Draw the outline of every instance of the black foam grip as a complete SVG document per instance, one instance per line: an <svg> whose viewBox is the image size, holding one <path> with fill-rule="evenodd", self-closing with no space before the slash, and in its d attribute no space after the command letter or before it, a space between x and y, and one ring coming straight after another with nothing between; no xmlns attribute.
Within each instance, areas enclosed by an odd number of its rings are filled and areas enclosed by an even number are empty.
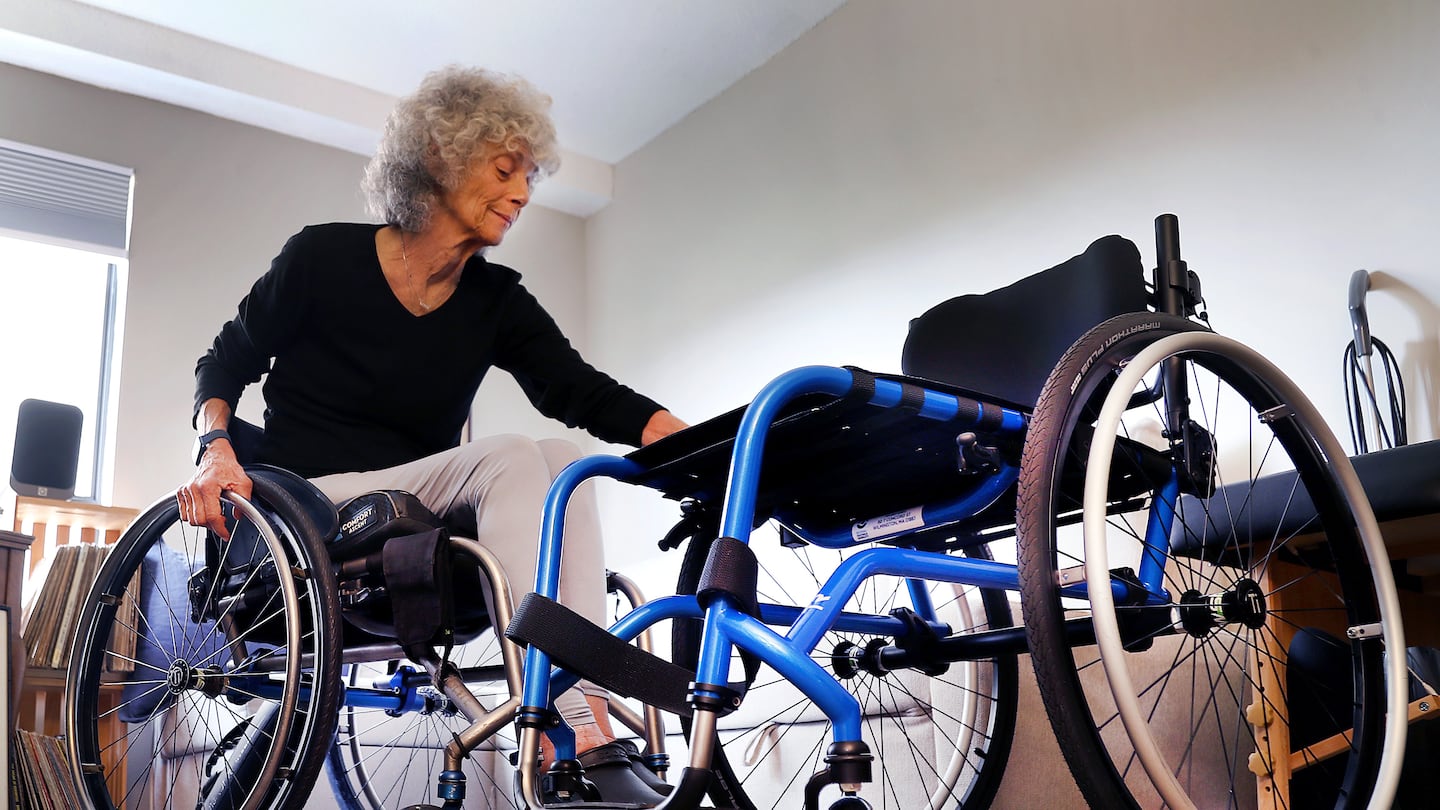
<svg viewBox="0 0 1440 810"><path fill-rule="evenodd" d="M977 401L962 397L958 397L957 415L954 419L964 425L974 425L979 422L982 412L982 406Z"/></svg>
<svg viewBox="0 0 1440 810"><path fill-rule="evenodd" d="M978 426L981 431L996 431L1000 429L1003 421L1003 415L1002 410L999 406L992 404L979 406L980 413Z"/></svg>
<svg viewBox="0 0 1440 810"><path fill-rule="evenodd" d="M901 396L899 407L913 411L918 412L923 408L925 399L925 391L921 386L906 382L901 382Z"/></svg>
<svg viewBox="0 0 1440 810"><path fill-rule="evenodd" d="M693 712L687 700L694 673L646 652L616 637L565 607L532 591L523 598L505 632L507 638L521 644L532 644L547 653L556 664L612 691L674 714L688 716Z"/></svg>
<svg viewBox="0 0 1440 810"><path fill-rule="evenodd" d="M873 398L876 388L877 377L871 373L853 366L845 366L846 370L850 371L852 375L852 385L850 390L843 398L868 402Z"/></svg>
<svg viewBox="0 0 1440 810"><path fill-rule="evenodd" d="M758 617L758 562L753 550L746 544L734 538L722 537L714 541L709 551L703 571L697 585L696 596L701 606L707 606L718 595L723 594L730 597L740 609L749 615Z"/></svg>

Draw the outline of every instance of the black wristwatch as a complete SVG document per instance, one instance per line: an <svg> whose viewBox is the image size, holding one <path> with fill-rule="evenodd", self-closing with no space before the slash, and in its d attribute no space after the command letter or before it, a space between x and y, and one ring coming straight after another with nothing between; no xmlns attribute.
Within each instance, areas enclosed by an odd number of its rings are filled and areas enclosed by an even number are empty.
<svg viewBox="0 0 1440 810"><path fill-rule="evenodd" d="M208 432L198 437L194 446L194 464L198 466L204 455L210 443L218 439L224 439L231 442L231 438L227 431L223 429L217 429Z"/></svg>

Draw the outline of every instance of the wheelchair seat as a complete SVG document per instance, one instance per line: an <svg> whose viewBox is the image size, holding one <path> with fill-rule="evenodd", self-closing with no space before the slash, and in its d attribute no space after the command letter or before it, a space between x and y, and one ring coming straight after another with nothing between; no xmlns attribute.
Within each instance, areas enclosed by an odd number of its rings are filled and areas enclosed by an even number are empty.
<svg viewBox="0 0 1440 810"><path fill-rule="evenodd" d="M795 399L769 430L756 515L780 513L814 531L831 531L863 520L925 503L958 497L982 484L986 477L961 470L954 425L915 418L903 409L877 409L860 400L818 394ZM674 498L718 504L723 498L736 432L745 410L741 407L628 454L647 469L636 481ZM968 528L1014 520L1013 491L964 525ZM922 380L883 373L876 378L907 383L921 383L933 390L965 396L970 392ZM1005 445L1001 452L1018 465L1019 445Z"/></svg>
<svg viewBox="0 0 1440 810"><path fill-rule="evenodd" d="M349 499L338 508L338 530L326 546L333 562L340 567L343 594L342 615L346 620L346 645L358 645L396 638L394 605L384 581L386 544L392 541L446 528L446 523L427 508L412 493L396 490L378 490ZM491 588L472 558L461 554L442 567L449 572L449 597L445 599L453 610L454 644L463 644L476 638L492 625L487 606ZM461 598L457 595L485 593L486 599ZM426 566L434 561L414 561Z"/></svg>
<svg viewBox="0 0 1440 810"><path fill-rule="evenodd" d="M1149 298L1139 251L1132 242L1113 234L1094 241L1084 252L1052 268L988 293L951 298L912 320L902 356L902 375L876 374L875 378L914 385L1029 414L1049 373L1072 343L1094 326L1116 315L1146 310ZM783 522L803 524L807 530L826 532L916 506L961 498L981 485L986 477L965 469L954 425L911 417L905 408L876 409L861 401L816 394L794 399L769 430L756 515L784 512ZM718 504L723 498L735 436L744 412L743 406L628 454L647 470L637 481L670 497ZM945 530L957 537L976 536L1014 523L1016 490L1012 487L984 509ZM1019 467L1020 442L981 435L1007 463ZM1013 329L1019 321L1035 328Z"/></svg>
<svg viewBox="0 0 1440 810"><path fill-rule="evenodd" d="M352 498L338 507L337 530L326 546L333 562L340 563L359 558L382 550L385 543L392 538L444 527L444 522L423 505L412 493L396 490L378 490Z"/></svg>
<svg viewBox="0 0 1440 810"><path fill-rule="evenodd" d="M384 580L383 550L388 541L447 527L445 522L422 504L412 493L395 490L381 490L360 495L336 507L313 483L286 469L264 464L249 464L244 468L253 481L276 497L276 489L291 500L297 514L286 517L298 529L323 539L332 564L337 567L342 587L341 615L345 619L344 636L346 646L367 646L396 639L394 607ZM490 587L471 558L461 555L448 565L450 594L486 594L486 599L449 599L453 604L454 644L462 644L475 639L492 625L487 607ZM264 556L252 529L238 532L224 558L232 568L244 567L248 560ZM246 424L244 429L258 435L259 429ZM214 559L222 559L217 547Z"/></svg>

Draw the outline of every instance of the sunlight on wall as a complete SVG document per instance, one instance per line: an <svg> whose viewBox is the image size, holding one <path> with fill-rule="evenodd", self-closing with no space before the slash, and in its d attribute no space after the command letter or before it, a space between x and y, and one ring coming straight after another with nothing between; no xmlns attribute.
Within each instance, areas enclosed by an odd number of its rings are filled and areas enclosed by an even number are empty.
<svg viewBox="0 0 1440 810"><path fill-rule="evenodd" d="M85 414L76 487L77 498L93 497L105 488L96 484L95 448L106 351L105 343L107 292L110 264L123 264L124 260L76 249L0 236L0 345L5 347L4 383L0 385L0 462L8 472L12 459L18 405L25 399L42 399L76 406Z"/></svg>

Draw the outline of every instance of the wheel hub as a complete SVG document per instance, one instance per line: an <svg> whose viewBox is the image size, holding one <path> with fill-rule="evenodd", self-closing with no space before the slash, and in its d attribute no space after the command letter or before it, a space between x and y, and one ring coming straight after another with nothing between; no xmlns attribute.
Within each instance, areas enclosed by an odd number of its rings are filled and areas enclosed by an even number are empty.
<svg viewBox="0 0 1440 810"><path fill-rule="evenodd" d="M880 663L880 654L888 645L887 639L873 638L863 648L849 641L841 641L830 655L832 670L839 680L849 680L864 671L875 677L884 677L889 671Z"/></svg>
<svg viewBox="0 0 1440 810"><path fill-rule="evenodd" d="M166 688L173 695L177 695L187 690L191 684L193 668L183 660L176 660L169 670L166 681Z"/></svg>
<svg viewBox="0 0 1440 810"><path fill-rule="evenodd" d="M224 692L228 680L220 669L212 667L202 668L196 667L181 659L176 659L167 673L165 687L171 695L178 695L188 690L200 691L211 697L215 697Z"/></svg>
<svg viewBox="0 0 1440 810"><path fill-rule="evenodd" d="M1253 580L1246 578L1237 581L1232 587L1218 594L1203 594L1193 589L1185 592L1181 597L1179 610L1182 624L1188 634L1201 639L1225 624L1241 624L1251 629L1258 629L1264 625L1268 614L1267 603L1263 589Z"/></svg>
<svg viewBox="0 0 1440 810"><path fill-rule="evenodd" d="M446 717L454 717L458 712L458 707L443 693L433 687L422 687L416 691L421 698L423 705L419 712L426 715L433 714L440 714Z"/></svg>

